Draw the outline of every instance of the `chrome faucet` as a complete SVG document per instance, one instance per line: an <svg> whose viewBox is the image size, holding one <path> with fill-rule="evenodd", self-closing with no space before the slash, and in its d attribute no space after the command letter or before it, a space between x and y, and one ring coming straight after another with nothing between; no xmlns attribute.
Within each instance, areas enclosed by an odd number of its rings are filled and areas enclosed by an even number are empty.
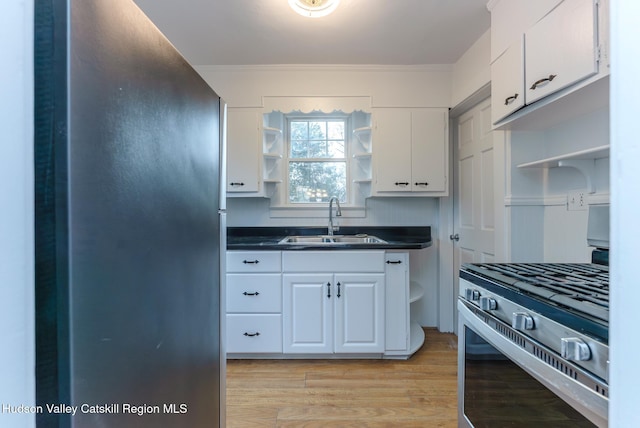
<svg viewBox="0 0 640 428"><path fill-rule="evenodd" d="M335 216L338 217L342 216L341 211L341 209L339 201L337 197L332 197L329 202L329 213L328 234L329 236L333 236L334 231L337 231L339 229L339 225L334 228L333 221L333 202L335 201L336 205L336 209Z"/></svg>

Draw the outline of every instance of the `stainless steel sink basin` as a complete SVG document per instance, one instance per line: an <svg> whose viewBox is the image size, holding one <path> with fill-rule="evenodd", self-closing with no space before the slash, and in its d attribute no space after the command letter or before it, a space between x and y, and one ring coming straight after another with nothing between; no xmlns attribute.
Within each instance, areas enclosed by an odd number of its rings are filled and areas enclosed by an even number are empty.
<svg viewBox="0 0 640 428"><path fill-rule="evenodd" d="M315 235L313 236L288 236L281 240L279 244L291 245L302 244L325 245L355 245L362 244L386 244L386 241L374 236L368 235Z"/></svg>

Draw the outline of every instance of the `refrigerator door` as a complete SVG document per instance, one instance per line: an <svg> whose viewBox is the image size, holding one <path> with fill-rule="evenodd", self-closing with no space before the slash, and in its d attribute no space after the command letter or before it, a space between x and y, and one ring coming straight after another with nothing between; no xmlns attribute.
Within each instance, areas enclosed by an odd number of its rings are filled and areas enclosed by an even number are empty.
<svg viewBox="0 0 640 428"><path fill-rule="evenodd" d="M36 3L37 28L38 40L36 79L45 86L37 88L37 101L50 104L36 111L37 239L48 240L36 257L39 273L36 280L37 316L36 323L37 405L56 403L78 406L76 414L44 412L36 416L38 426L143 428L148 427L208 427L222 425L220 404L224 390L221 330L221 238L219 217L220 185L220 99L131 0L57 0Z"/></svg>

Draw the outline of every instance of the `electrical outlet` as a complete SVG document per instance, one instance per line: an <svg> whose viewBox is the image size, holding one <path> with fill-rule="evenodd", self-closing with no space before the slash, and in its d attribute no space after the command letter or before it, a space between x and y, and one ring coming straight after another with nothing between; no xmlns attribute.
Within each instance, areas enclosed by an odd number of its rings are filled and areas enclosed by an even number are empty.
<svg viewBox="0 0 640 428"><path fill-rule="evenodd" d="M588 206L586 198L585 192L570 192L567 196L567 211L576 211L587 210Z"/></svg>

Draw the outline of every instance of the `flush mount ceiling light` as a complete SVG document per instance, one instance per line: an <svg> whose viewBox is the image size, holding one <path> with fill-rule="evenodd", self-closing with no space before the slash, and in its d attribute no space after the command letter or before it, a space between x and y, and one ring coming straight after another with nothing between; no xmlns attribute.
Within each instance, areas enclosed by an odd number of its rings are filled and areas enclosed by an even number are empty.
<svg viewBox="0 0 640 428"><path fill-rule="evenodd" d="M337 7L340 0L288 0L290 6L294 11L303 16L314 18L323 17L333 12Z"/></svg>

